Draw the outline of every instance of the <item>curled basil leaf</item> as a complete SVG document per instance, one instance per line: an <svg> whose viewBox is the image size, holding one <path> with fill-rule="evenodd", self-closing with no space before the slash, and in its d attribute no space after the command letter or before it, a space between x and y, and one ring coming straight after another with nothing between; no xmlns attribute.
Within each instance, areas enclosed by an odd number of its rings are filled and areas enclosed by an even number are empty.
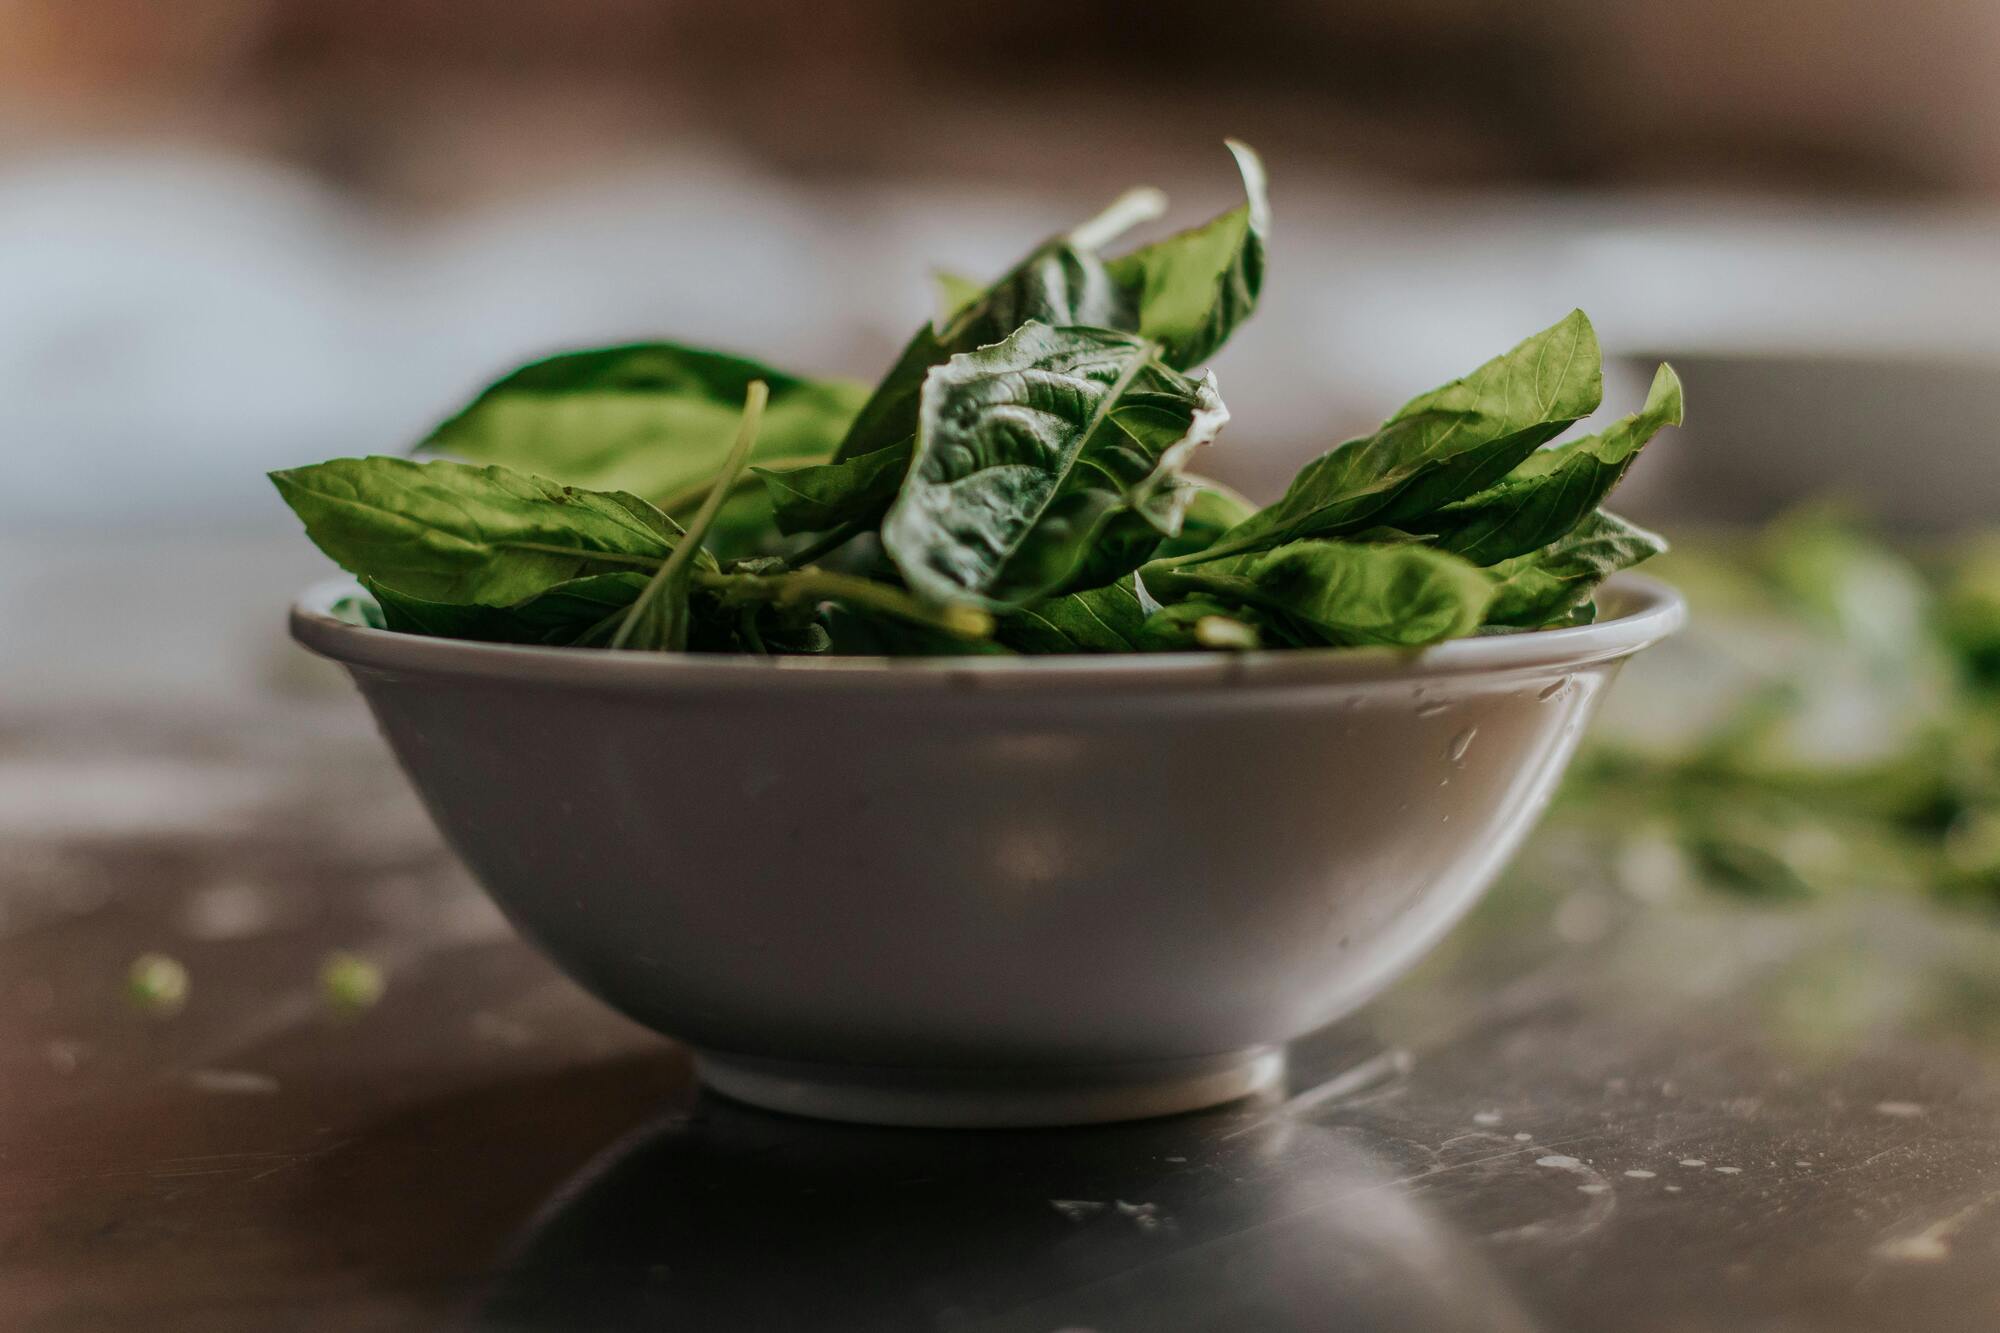
<svg viewBox="0 0 2000 1333"><path fill-rule="evenodd" d="M1109 521L1129 512L1168 536L1177 526L1186 498L1169 484L1192 452L1214 436L1228 417L1211 383L1189 379L1159 363L1156 344L1101 329L1055 328L1030 322L1002 343L954 358L926 380L917 450L908 478L882 526L883 545L913 592L937 602L963 602L996 610L1012 610L1065 587L1084 565Z"/></svg>
<svg viewBox="0 0 2000 1333"><path fill-rule="evenodd" d="M917 429L920 400L926 374L954 356L999 342L1027 322L1119 328L1136 322L1125 295L1111 283L1098 256L1059 238L1044 243L940 327L928 323L920 328L862 407L831 460L840 463L888 449L908 450Z"/></svg>
<svg viewBox="0 0 2000 1333"><path fill-rule="evenodd" d="M1106 262L1107 270L1137 313L1136 332L1163 345L1163 360L1183 371L1203 364L1218 351L1233 331L1253 314L1262 288L1270 217L1265 174L1260 158L1246 144L1231 139L1226 142L1242 175L1246 203L1204 224Z"/></svg>
<svg viewBox="0 0 2000 1333"><path fill-rule="evenodd" d="M942 324L920 327L860 412L833 459L843 462L885 449L908 450L914 436L924 375L951 357L996 343L1029 321L1056 326L1089 326L1132 332L1160 343L1165 364L1184 371L1204 363L1253 312L1262 286L1269 213L1263 165L1250 147L1232 139L1228 144L1243 178L1247 202L1209 222L1106 262L1097 252L1129 224L1143 220L1165 203L1150 191L1131 191L1099 219L1043 243L989 287L976 293L965 279L940 275L941 300L954 312ZM856 495L836 522L868 515L866 501Z"/></svg>

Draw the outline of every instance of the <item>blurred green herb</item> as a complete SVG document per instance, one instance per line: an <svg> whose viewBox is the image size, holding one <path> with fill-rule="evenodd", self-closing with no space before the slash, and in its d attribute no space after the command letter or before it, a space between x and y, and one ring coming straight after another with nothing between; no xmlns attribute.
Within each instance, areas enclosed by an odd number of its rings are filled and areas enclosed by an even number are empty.
<svg viewBox="0 0 2000 1333"><path fill-rule="evenodd" d="M335 951L323 960L319 975L320 991L326 1003L338 1013L351 1015L373 1007L386 992L386 979L380 968L361 956L343 951Z"/></svg>
<svg viewBox="0 0 2000 1333"><path fill-rule="evenodd" d="M1904 551L1840 512L1818 509L1792 514L1761 534L1683 542L1662 571L1690 596L1694 612L1689 631L1629 665L1552 815L1552 828L1594 838L1607 865L1658 867L1659 855L1634 850L1665 838L1693 882L1775 901L1895 887L2000 906L2000 685L1990 613L2000 605L1996 536L1980 536L1945 547ZM1642 895L1659 886L1633 882Z"/></svg>
<svg viewBox="0 0 2000 1333"><path fill-rule="evenodd" d="M146 953L135 959L127 971L127 995L138 1008L154 1016L169 1017L179 1012L186 1004L190 988L189 975L184 965L172 957L158 953Z"/></svg>

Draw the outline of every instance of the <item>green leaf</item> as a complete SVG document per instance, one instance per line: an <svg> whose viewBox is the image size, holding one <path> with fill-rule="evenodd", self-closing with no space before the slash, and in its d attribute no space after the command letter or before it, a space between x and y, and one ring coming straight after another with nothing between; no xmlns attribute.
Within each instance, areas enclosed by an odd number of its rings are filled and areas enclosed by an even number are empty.
<svg viewBox="0 0 2000 1333"><path fill-rule="evenodd" d="M667 343L646 343L560 354L522 367L489 386L417 446L474 462L500 464L585 488L628 490L662 503L712 477L729 450L749 383L761 380L770 386L771 402L752 460L825 457L844 434L866 396L865 387L849 381L801 379L741 357Z"/></svg>
<svg viewBox="0 0 2000 1333"><path fill-rule="evenodd" d="M1668 549L1663 538L1604 510L1597 510L1564 537L1541 550L1493 565L1489 572L1494 581L1494 599L1485 619L1492 625L1535 628L1561 621L1590 598L1598 584L1611 574L1633 566Z"/></svg>
<svg viewBox="0 0 2000 1333"><path fill-rule="evenodd" d="M695 574L693 582L726 610L765 605L789 612L835 602L871 617L888 617L931 629L965 642L989 639L994 629L993 617L983 610L963 605L932 605L891 584L864 577L815 567L792 570L753 568Z"/></svg>
<svg viewBox="0 0 2000 1333"><path fill-rule="evenodd" d="M328 611L334 618L358 627L381 629L388 627L379 601L365 591L343 594L329 606Z"/></svg>
<svg viewBox="0 0 2000 1333"><path fill-rule="evenodd" d="M1957 559L1944 592L1941 615L1943 634L1961 657L1976 678L2000 687L2000 532L1991 532L1971 540Z"/></svg>
<svg viewBox="0 0 2000 1333"><path fill-rule="evenodd" d="M1130 574L1114 583L1046 601L998 620L995 639L1018 652L1040 654L1132 652L1140 647L1139 635L1148 615Z"/></svg>
<svg viewBox="0 0 2000 1333"><path fill-rule="evenodd" d="M1223 604L1257 608L1281 616L1288 627L1331 645L1365 644L1414 647L1470 633L1480 624L1494 593L1486 575L1461 558L1414 544L1368 545L1328 541L1302 541L1267 552L1166 569L1150 569L1143 575L1147 588L1163 600L1177 602L1191 596L1207 597Z"/></svg>
<svg viewBox="0 0 2000 1333"><path fill-rule="evenodd" d="M824 608L823 621L829 636L828 653L849 656L952 656L1011 655L1013 650L992 639L967 638L942 629L876 610L872 607L836 602Z"/></svg>
<svg viewBox="0 0 2000 1333"><path fill-rule="evenodd" d="M945 325L976 302L986 292L987 284L959 273L939 268L931 272L938 313L936 324Z"/></svg>
<svg viewBox="0 0 2000 1333"><path fill-rule="evenodd" d="M1239 651L1291 645L1296 641L1268 615L1257 608L1230 604L1208 596L1196 596L1158 609L1144 621L1135 646L1146 651Z"/></svg>
<svg viewBox="0 0 2000 1333"><path fill-rule="evenodd" d="M1107 262L1107 271L1137 310L1136 332L1163 345L1166 363L1184 371L1207 361L1254 311L1263 282L1269 215L1265 175L1260 159L1247 145L1231 139L1227 144L1242 175L1247 202L1207 223Z"/></svg>
<svg viewBox="0 0 2000 1333"><path fill-rule="evenodd" d="M1532 552L1561 538L1595 509L1621 479L1644 445L1663 428L1682 424L1683 398L1681 383L1669 365L1661 365L1642 409L1600 433L1534 452L1496 485L1438 510L1411 527L1431 537L1432 543L1483 566Z"/></svg>
<svg viewBox="0 0 2000 1333"><path fill-rule="evenodd" d="M671 519L640 498L624 493L586 491L499 467L374 457L338 460L270 474L281 495L303 521L314 544L349 572L427 600L507 606L573 578L625 568L655 569L673 550L679 534Z"/></svg>
<svg viewBox="0 0 2000 1333"><path fill-rule="evenodd" d="M689 590L694 567L692 557L697 554L742 471L757 439L768 400L768 386L761 381L752 381L747 388L734 441L701 507L674 550L661 565L617 627L609 646L613 648L679 652L687 649L690 625Z"/></svg>
<svg viewBox="0 0 2000 1333"><path fill-rule="evenodd" d="M778 529L787 535L831 529L882 514L892 503L908 469L911 448L879 450L840 462L782 470L756 469L766 489Z"/></svg>
<svg viewBox="0 0 2000 1333"><path fill-rule="evenodd" d="M1157 555L1164 538L1154 517L1136 510L1124 510L1108 517L1070 575L1046 595L1058 596L1105 587L1134 572Z"/></svg>
<svg viewBox="0 0 2000 1333"><path fill-rule="evenodd" d="M1930 626L1935 618L1935 594L1918 568L1853 517L1832 506L1814 506L1781 516L1765 528L1757 545L1764 569L1787 603L1836 633L1890 675L1912 678L1934 672L1935 644Z"/></svg>
<svg viewBox="0 0 2000 1333"><path fill-rule="evenodd" d="M1552 438L1597 407L1601 397L1600 349L1593 329L1581 311L1577 311L1465 377L1410 401L1374 434L1345 443L1304 467L1281 499L1231 530L1214 549L1232 553L1266 548L1302 538L1341 535L1376 526L1398 527L1496 482Z"/></svg>
<svg viewBox="0 0 2000 1333"><path fill-rule="evenodd" d="M1112 284L1096 254L1076 247L1061 237L1041 245L943 326L923 325L858 413L832 460L838 464L887 449L908 450L917 430L921 397L927 373L954 357L998 342L1029 321L1056 326L1081 325L1120 328L1137 322L1125 294Z"/></svg>
<svg viewBox="0 0 2000 1333"><path fill-rule="evenodd" d="M490 642L571 646L604 643L649 580L638 570L586 576L561 583L508 607L433 601L412 596L373 579L363 581L381 607L386 628L400 632Z"/></svg>
<svg viewBox="0 0 2000 1333"><path fill-rule="evenodd" d="M930 369L956 356L999 342L1026 323L1097 327L1135 333L1162 344L1165 364L1185 371L1206 361L1253 311L1262 285L1269 214L1262 163L1246 144L1228 141L1245 185L1246 204L1203 225L1106 262L1097 253L1118 235L1164 210L1165 198L1149 188L1129 191L1096 219L1039 246L993 285L974 295L962 278L943 283L953 315L940 325L920 328L863 408L834 457L837 463L889 448L908 449L916 430L923 379ZM859 501L839 521L867 515Z"/></svg>
<svg viewBox="0 0 2000 1333"><path fill-rule="evenodd" d="M1207 550L1226 533L1256 512L1256 506L1233 489L1206 478L1184 475L1177 483L1190 493L1179 533L1162 541L1155 554L1159 559Z"/></svg>
<svg viewBox="0 0 2000 1333"><path fill-rule="evenodd" d="M1211 384L1192 380L1160 364L1154 343L1103 329L1057 329L1031 322L1000 344L954 358L926 381L918 449L908 477L882 528L883 545L913 591L929 599L1009 611L1061 589L1081 570L1108 522L1124 513L1138 514L1165 536L1176 529L1187 498L1169 484L1194 450L1215 436L1228 416Z"/></svg>
<svg viewBox="0 0 2000 1333"><path fill-rule="evenodd" d="M1784 839L1758 827L1752 820L1698 820L1682 833L1681 845L1702 873L1701 878L1708 886L1748 898L1776 901L1801 900L1818 896L1820 891L1801 870ZM1795 836L1791 840L1794 845L1802 841Z"/></svg>

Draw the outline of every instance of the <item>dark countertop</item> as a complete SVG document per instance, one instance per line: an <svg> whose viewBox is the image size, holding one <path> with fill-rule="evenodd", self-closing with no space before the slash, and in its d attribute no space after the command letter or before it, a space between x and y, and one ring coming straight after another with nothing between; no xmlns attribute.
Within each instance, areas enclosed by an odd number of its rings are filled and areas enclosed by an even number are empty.
<svg viewBox="0 0 2000 1333"><path fill-rule="evenodd" d="M0 1327L25 1330L556 1329L1100 1330L1933 1330L2000 1326L2000 926L1899 897L1756 909L1695 892L1642 902L1544 845L1417 974L1361 1014L1300 1046L1288 1098L1149 1123L1074 1131L964 1134L840 1128L756 1112L696 1093L681 1053L588 999L516 941L441 848L354 701L321 688L227 705L36 706L0 721ZM146 1015L123 994L128 965L149 950L184 961L193 986L177 1016ZM321 997L317 970L335 948L372 959L388 976L379 1004L344 1018Z"/></svg>

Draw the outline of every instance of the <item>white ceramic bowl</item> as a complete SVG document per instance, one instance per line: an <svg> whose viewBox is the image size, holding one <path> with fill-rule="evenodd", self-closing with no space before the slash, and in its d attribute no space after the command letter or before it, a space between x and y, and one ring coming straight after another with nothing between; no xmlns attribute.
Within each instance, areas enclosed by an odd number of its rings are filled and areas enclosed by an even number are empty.
<svg viewBox="0 0 2000 1333"><path fill-rule="evenodd" d="M293 608L294 636L348 668L441 830L516 926L585 988L639 1021L689 1043L710 1086L753 1104L842 1120L955 1126L1078 1123L1176 1112L1260 1091L1282 1073L1282 1044L1355 1008L1431 948L1489 884L1536 819L1622 660L1679 627L1685 607L1664 585L1631 577L1609 586L1603 620L1584 628L1453 641L1414 655L1368 650L1015 659L758 659L484 645L355 628L327 614L344 585L317 587Z"/></svg>

